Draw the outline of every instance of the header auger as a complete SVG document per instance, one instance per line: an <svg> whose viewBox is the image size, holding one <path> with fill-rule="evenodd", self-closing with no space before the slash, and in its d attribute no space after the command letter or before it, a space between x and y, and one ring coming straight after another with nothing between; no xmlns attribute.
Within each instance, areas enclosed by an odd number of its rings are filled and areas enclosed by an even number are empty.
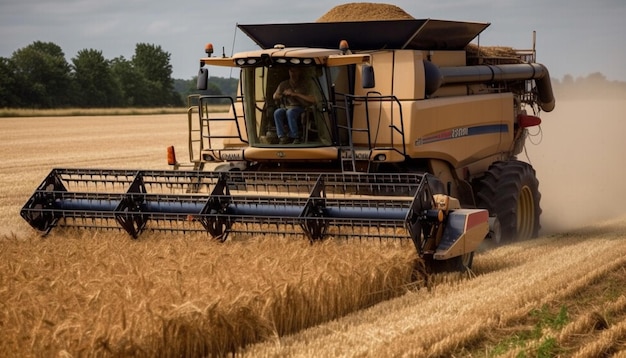
<svg viewBox="0 0 626 358"><path fill-rule="evenodd" d="M554 110L555 102L547 68L535 62L535 50L510 50L493 55L486 49L470 47L470 42L490 24L427 19L254 25L238 26L262 48L225 57L201 57L198 86L206 90L210 66L238 67L240 74L237 97L192 95L188 111L189 164L177 162L172 147L167 158L174 171L54 169L22 209L22 216L35 228L45 233L55 226L121 228L134 237L151 230L205 232L219 241L233 235L279 234L306 236L311 242L327 238L403 238L412 240L419 255L429 264L464 269L471 265L473 253L490 231L493 241L535 237L540 229L540 195L533 167L515 157L523 151L530 128L541 124L540 112ZM230 104L226 114L209 111L213 103ZM210 165L214 171L203 171Z"/></svg>

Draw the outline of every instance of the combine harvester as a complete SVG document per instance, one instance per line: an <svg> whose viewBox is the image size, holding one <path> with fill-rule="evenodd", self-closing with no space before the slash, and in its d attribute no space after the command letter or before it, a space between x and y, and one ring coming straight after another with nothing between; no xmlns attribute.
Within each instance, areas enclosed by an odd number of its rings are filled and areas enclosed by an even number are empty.
<svg viewBox="0 0 626 358"><path fill-rule="evenodd" d="M168 161L174 170L158 171L74 169L53 169L22 209L21 215L36 229L46 233L56 226L122 228L135 238L145 230L208 232L214 239L225 240L229 234L301 234L313 241L329 238L411 238L420 257L433 269L462 270L471 266L474 252L487 235L496 241L537 236L540 225L540 195L533 167L515 158L523 150L529 127L540 124L539 111L552 111L555 104L547 68L535 62L535 49L496 57L468 51L468 46L489 24L426 19L400 20L249 25L237 26L262 48L228 57L212 57L212 46L207 46L208 57L201 58L197 88L206 90L209 66L239 67L240 73L238 96L192 96L188 112L190 164L178 164L172 147L168 149ZM289 68L297 67L308 84L306 92L315 99L297 118L299 141L278 141L273 112L282 105L272 98L278 84L289 78ZM210 113L210 107L228 102L230 108L227 114Z"/></svg>

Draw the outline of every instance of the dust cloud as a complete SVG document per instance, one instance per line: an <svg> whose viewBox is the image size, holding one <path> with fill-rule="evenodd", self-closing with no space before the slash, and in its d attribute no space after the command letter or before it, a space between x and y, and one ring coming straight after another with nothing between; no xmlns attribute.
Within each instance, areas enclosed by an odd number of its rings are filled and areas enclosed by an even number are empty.
<svg viewBox="0 0 626 358"><path fill-rule="evenodd" d="M531 129L531 134L537 134L527 140L527 156L521 153L518 159L528 161L535 167L540 184L539 188L542 195L542 234L546 234L591 225L603 220L626 216L626 187L623 182L626 172L626 99L560 99L556 93L556 107L553 112L541 114L542 120L541 130Z"/></svg>

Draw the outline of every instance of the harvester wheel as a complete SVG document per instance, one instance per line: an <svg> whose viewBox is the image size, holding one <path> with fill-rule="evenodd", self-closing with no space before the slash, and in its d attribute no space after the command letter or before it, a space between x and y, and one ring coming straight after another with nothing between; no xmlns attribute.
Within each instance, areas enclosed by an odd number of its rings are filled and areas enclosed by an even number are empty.
<svg viewBox="0 0 626 358"><path fill-rule="evenodd" d="M432 260L431 265L432 270L434 273L453 272L464 272L470 269L472 265L473 261L474 252L470 252L447 260Z"/></svg>
<svg viewBox="0 0 626 358"><path fill-rule="evenodd" d="M500 237L504 240L522 240L537 237L540 227L540 216L541 212L540 203L541 194L538 189L539 184L534 170L530 164L515 160L496 162L492 164L479 183L476 194L478 207L487 208L491 215L495 215L500 225L500 234L495 237L496 244L500 242Z"/></svg>
<svg viewBox="0 0 626 358"><path fill-rule="evenodd" d="M471 268L473 262L474 252L470 252L457 257L452 259L452 260L456 260L456 268L463 271Z"/></svg>

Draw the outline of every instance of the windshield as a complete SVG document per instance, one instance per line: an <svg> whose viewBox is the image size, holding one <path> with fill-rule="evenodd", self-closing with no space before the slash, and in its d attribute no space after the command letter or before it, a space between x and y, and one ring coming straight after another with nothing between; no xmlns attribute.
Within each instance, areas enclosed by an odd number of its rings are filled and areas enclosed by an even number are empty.
<svg viewBox="0 0 626 358"><path fill-rule="evenodd" d="M265 66L263 67L251 67L242 69L242 90L244 98L244 108L250 145L259 147L292 145L301 146L328 146L332 144L327 108L328 98L328 83L325 72L321 66Z"/></svg>

